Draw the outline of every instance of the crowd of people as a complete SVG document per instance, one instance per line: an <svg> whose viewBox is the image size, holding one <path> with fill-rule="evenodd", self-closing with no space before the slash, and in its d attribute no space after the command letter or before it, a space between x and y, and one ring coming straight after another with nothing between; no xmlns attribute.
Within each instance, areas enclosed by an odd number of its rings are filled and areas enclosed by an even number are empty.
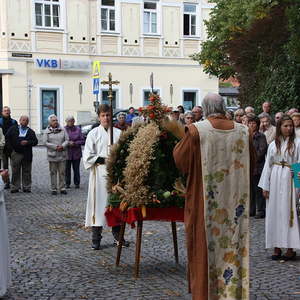
<svg viewBox="0 0 300 300"><path fill-rule="evenodd" d="M300 194L293 184L293 177L300 176L291 170L293 163L300 163L300 113L296 107L284 112L272 113L270 101L262 104L262 111L256 113L253 107L240 108L235 111L226 110L223 98L216 94L210 94L203 99L203 107L197 105L187 112L182 105L171 109L169 118L188 128L186 135L176 147L174 157L178 168L188 175L187 190L191 190L187 199L188 213L186 214L188 250L191 289L194 295L201 295L208 283L206 262L209 262L211 248L196 255L192 248L197 245L203 249L207 246L204 237L205 230L204 217L207 209L199 199L200 192L213 187L202 181L202 171L208 177L215 165L223 166L222 172L229 174L224 155L231 161L236 171L224 186L224 190L231 185L230 193L235 197L249 186L249 210L244 206L247 196L241 193L238 197L246 197L236 209L235 202L227 203L226 192L209 190L207 197L218 198L219 205L223 202L226 211L232 206L235 213L235 229L240 235L245 228L247 222L238 224L238 218L244 213L258 219L266 218L266 248L274 248L272 260L291 260L296 258L295 249L300 249L300 232L296 204L299 199ZM56 115L49 115L48 125L43 134L43 143L47 150L47 159L49 163L51 195L67 194L67 189L71 188L72 178L71 173L73 169L73 181L75 188L80 188L80 165L82 157L84 167L90 171L86 213L86 227L92 227L92 248L99 251L105 219L104 214L107 196L106 185L106 160L109 154L110 140L110 106L102 104L98 109L99 125L92 129L85 139L73 116L66 117L66 126L61 126ZM39 143L35 133L28 125L30 120L28 116L22 115L18 122L11 118L10 107L4 106L0 119L0 157L4 170L0 172L0 208L1 222L4 222L5 209L2 189L10 189L11 193L18 193L21 189L25 193L31 193L32 148ZM127 114L122 112L117 115L117 121L114 125L114 144L118 141L121 132L140 122L148 122L147 118L136 113L134 108L130 107ZM5 293L4 287L9 280L6 261L7 249L0 246L0 267L4 270L1 276L6 283L0 282L0 295ZM0 224L0 239L7 242L7 228ZM114 226L112 232L115 242L119 240L120 226ZM8 174L9 160L12 172L11 181ZM238 138L237 148L232 148L231 143L235 143ZM212 236L220 229L213 227ZM190 214L192 209L196 209L197 213ZM125 239L122 245L129 246ZM201 276L203 285L198 285ZM283 255L283 248L287 249Z"/></svg>

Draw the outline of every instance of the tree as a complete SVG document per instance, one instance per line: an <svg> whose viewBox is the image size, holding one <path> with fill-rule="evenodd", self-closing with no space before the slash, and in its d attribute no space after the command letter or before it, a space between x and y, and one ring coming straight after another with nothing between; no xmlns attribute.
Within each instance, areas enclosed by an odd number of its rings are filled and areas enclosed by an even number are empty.
<svg viewBox="0 0 300 300"><path fill-rule="evenodd" d="M241 84L239 99L242 105L253 105L257 107L264 101L268 100L273 102L274 109L283 110L300 103L299 99L300 91L300 73L299 69L300 51L299 27L300 23L300 3L295 1L249 0L240 1L236 0L218 0L211 14L211 19L206 23L208 32L208 40L202 44L202 51L192 57L203 65L205 72L223 79L227 79L231 76L237 77Z"/></svg>

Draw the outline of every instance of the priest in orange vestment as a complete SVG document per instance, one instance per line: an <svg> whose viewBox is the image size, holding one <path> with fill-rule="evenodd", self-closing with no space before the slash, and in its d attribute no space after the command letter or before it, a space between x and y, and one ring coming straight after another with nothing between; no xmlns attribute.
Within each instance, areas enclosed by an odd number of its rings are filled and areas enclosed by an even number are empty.
<svg viewBox="0 0 300 300"><path fill-rule="evenodd" d="M174 158L177 166L187 177L187 186L185 212L185 222L188 257L188 273L190 289L194 300L249 299L249 210L250 188L250 162L255 155L251 137L246 126L226 119L224 100L217 94L208 94L203 100L202 105L206 120L192 124L187 128L185 136L176 146L174 150Z"/></svg>

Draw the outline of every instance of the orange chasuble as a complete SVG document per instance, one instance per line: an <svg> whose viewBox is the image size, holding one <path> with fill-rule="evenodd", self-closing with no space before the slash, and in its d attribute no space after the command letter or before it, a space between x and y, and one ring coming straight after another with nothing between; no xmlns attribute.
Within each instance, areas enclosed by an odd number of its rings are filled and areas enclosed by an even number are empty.
<svg viewBox="0 0 300 300"><path fill-rule="evenodd" d="M208 256L204 213L204 205L201 157L199 130L192 124L187 128L185 136L176 146L173 153L175 161L177 166L183 173L187 175L187 179L185 213L185 224L187 247L189 288L192 293L193 300L208 300L209 295L208 288L209 283L208 276ZM231 130L234 128L234 122L223 117L212 117L207 119L209 120L214 129ZM252 143L252 138L250 134L250 161L253 161L254 149Z"/></svg>

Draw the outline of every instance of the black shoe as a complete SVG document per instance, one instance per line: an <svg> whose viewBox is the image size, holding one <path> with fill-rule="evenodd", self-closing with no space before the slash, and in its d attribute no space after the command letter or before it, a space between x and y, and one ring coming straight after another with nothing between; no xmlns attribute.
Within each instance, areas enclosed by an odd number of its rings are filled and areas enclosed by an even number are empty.
<svg viewBox="0 0 300 300"><path fill-rule="evenodd" d="M255 219L264 219L265 218L265 214L262 212L260 213L258 213L255 217Z"/></svg>
<svg viewBox="0 0 300 300"><path fill-rule="evenodd" d="M26 193L31 193L31 190L29 189L23 189L23 192Z"/></svg>
<svg viewBox="0 0 300 300"><path fill-rule="evenodd" d="M284 255L282 256L282 260L286 261L295 260L296 258L296 253L295 250L291 256Z"/></svg>
<svg viewBox="0 0 300 300"><path fill-rule="evenodd" d="M100 246L101 240L92 240L92 248L95 250L100 250Z"/></svg>
<svg viewBox="0 0 300 300"><path fill-rule="evenodd" d="M57 195L57 191L52 191L51 194L53 195Z"/></svg>
<svg viewBox="0 0 300 300"><path fill-rule="evenodd" d="M70 189L70 185L66 185L66 189Z"/></svg>
<svg viewBox="0 0 300 300"><path fill-rule="evenodd" d="M9 192L13 193L18 193L20 191L18 189L14 189Z"/></svg>
<svg viewBox="0 0 300 300"><path fill-rule="evenodd" d="M67 192L66 190L61 190L60 192L61 194L65 194L66 196Z"/></svg>
<svg viewBox="0 0 300 300"><path fill-rule="evenodd" d="M8 183L6 183L4 189L10 189L10 184Z"/></svg>
<svg viewBox="0 0 300 300"><path fill-rule="evenodd" d="M282 251L280 250L279 254L273 254L271 257L271 259L275 261L283 259L282 258Z"/></svg>
<svg viewBox="0 0 300 300"><path fill-rule="evenodd" d="M75 185L75 188L78 189L81 187L79 185Z"/></svg>

